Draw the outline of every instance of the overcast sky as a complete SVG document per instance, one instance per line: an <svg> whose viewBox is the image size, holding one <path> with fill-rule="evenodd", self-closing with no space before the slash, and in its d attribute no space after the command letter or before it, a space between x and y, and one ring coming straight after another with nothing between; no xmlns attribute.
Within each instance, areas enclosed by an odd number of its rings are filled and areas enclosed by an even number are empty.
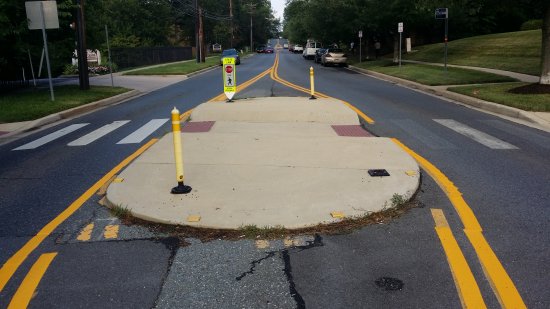
<svg viewBox="0 0 550 309"><path fill-rule="evenodd" d="M271 6L272 8L275 12L275 17L279 18L282 22L283 18L283 16L285 4L286 0L271 0Z"/></svg>

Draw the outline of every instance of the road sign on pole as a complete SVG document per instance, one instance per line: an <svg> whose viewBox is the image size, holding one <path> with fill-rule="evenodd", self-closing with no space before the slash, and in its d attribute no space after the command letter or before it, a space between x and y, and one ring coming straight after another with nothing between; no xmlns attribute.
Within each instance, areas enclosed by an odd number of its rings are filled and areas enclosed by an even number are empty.
<svg viewBox="0 0 550 309"><path fill-rule="evenodd" d="M399 22L398 24L399 40L399 68L401 68L402 50L402 38L403 26L403 22Z"/></svg>
<svg viewBox="0 0 550 309"><path fill-rule="evenodd" d="M360 40L359 45L359 61L361 64L362 52L362 42L363 32L361 29L358 34L359 40Z"/></svg>
<svg viewBox="0 0 550 309"><path fill-rule="evenodd" d="M445 27L444 48L444 66L446 72L447 70L447 58L448 50L447 52L448 34L448 8L437 8L435 11L435 18L438 19L444 19L445 21Z"/></svg>
<svg viewBox="0 0 550 309"><path fill-rule="evenodd" d="M235 71L236 65L235 58L230 57L223 58L223 70L224 92L230 103L236 92L237 87L236 84L236 69Z"/></svg>

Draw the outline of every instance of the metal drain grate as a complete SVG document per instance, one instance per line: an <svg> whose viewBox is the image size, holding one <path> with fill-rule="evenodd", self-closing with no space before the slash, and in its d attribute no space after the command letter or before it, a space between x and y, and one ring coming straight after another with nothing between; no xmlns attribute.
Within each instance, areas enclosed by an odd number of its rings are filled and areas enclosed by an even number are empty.
<svg viewBox="0 0 550 309"><path fill-rule="evenodd" d="M373 177L379 177L390 176L390 174L384 169L372 169L368 170L369 175Z"/></svg>
<svg viewBox="0 0 550 309"><path fill-rule="evenodd" d="M181 129L182 132L191 133L198 133L209 132L213 126L215 122L216 121L202 121L200 122L189 122L185 123Z"/></svg>
<svg viewBox="0 0 550 309"><path fill-rule="evenodd" d="M332 125L333 130L340 136L357 137L373 137L373 135L371 134L362 127L359 125Z"/></svg>

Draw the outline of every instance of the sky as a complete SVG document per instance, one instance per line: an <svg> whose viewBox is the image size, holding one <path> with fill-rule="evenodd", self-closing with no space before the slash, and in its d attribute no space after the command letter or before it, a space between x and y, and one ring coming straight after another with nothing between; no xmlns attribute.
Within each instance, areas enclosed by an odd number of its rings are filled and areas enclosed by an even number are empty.
<svg viewBox="0 0 550 309"><path fill-rule="evenodd" d="M286 0L271 0L271 6L272 8L275 12L275 17L280 19L282 22L283 18L284 10Z"/></svg>

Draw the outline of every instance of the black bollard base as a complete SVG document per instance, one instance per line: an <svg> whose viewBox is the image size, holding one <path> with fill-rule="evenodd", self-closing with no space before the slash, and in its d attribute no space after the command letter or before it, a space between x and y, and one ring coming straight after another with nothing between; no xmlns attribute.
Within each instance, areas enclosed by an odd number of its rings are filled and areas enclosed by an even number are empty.
<svg viewBox="0 0 550 309"><path fill-rule="evenodd" d="M186 194L192 191L192 189L190 186L184 185L184 183L183 182L179 182L177 186L171 189L171 193L174 194Z"/></svg>
<svg viewBox="0 0 550 309"><path fill-rule="evenodd" d="M311 100L316 99L318 99L314 96L311 96L309 99Z"/></svg>

